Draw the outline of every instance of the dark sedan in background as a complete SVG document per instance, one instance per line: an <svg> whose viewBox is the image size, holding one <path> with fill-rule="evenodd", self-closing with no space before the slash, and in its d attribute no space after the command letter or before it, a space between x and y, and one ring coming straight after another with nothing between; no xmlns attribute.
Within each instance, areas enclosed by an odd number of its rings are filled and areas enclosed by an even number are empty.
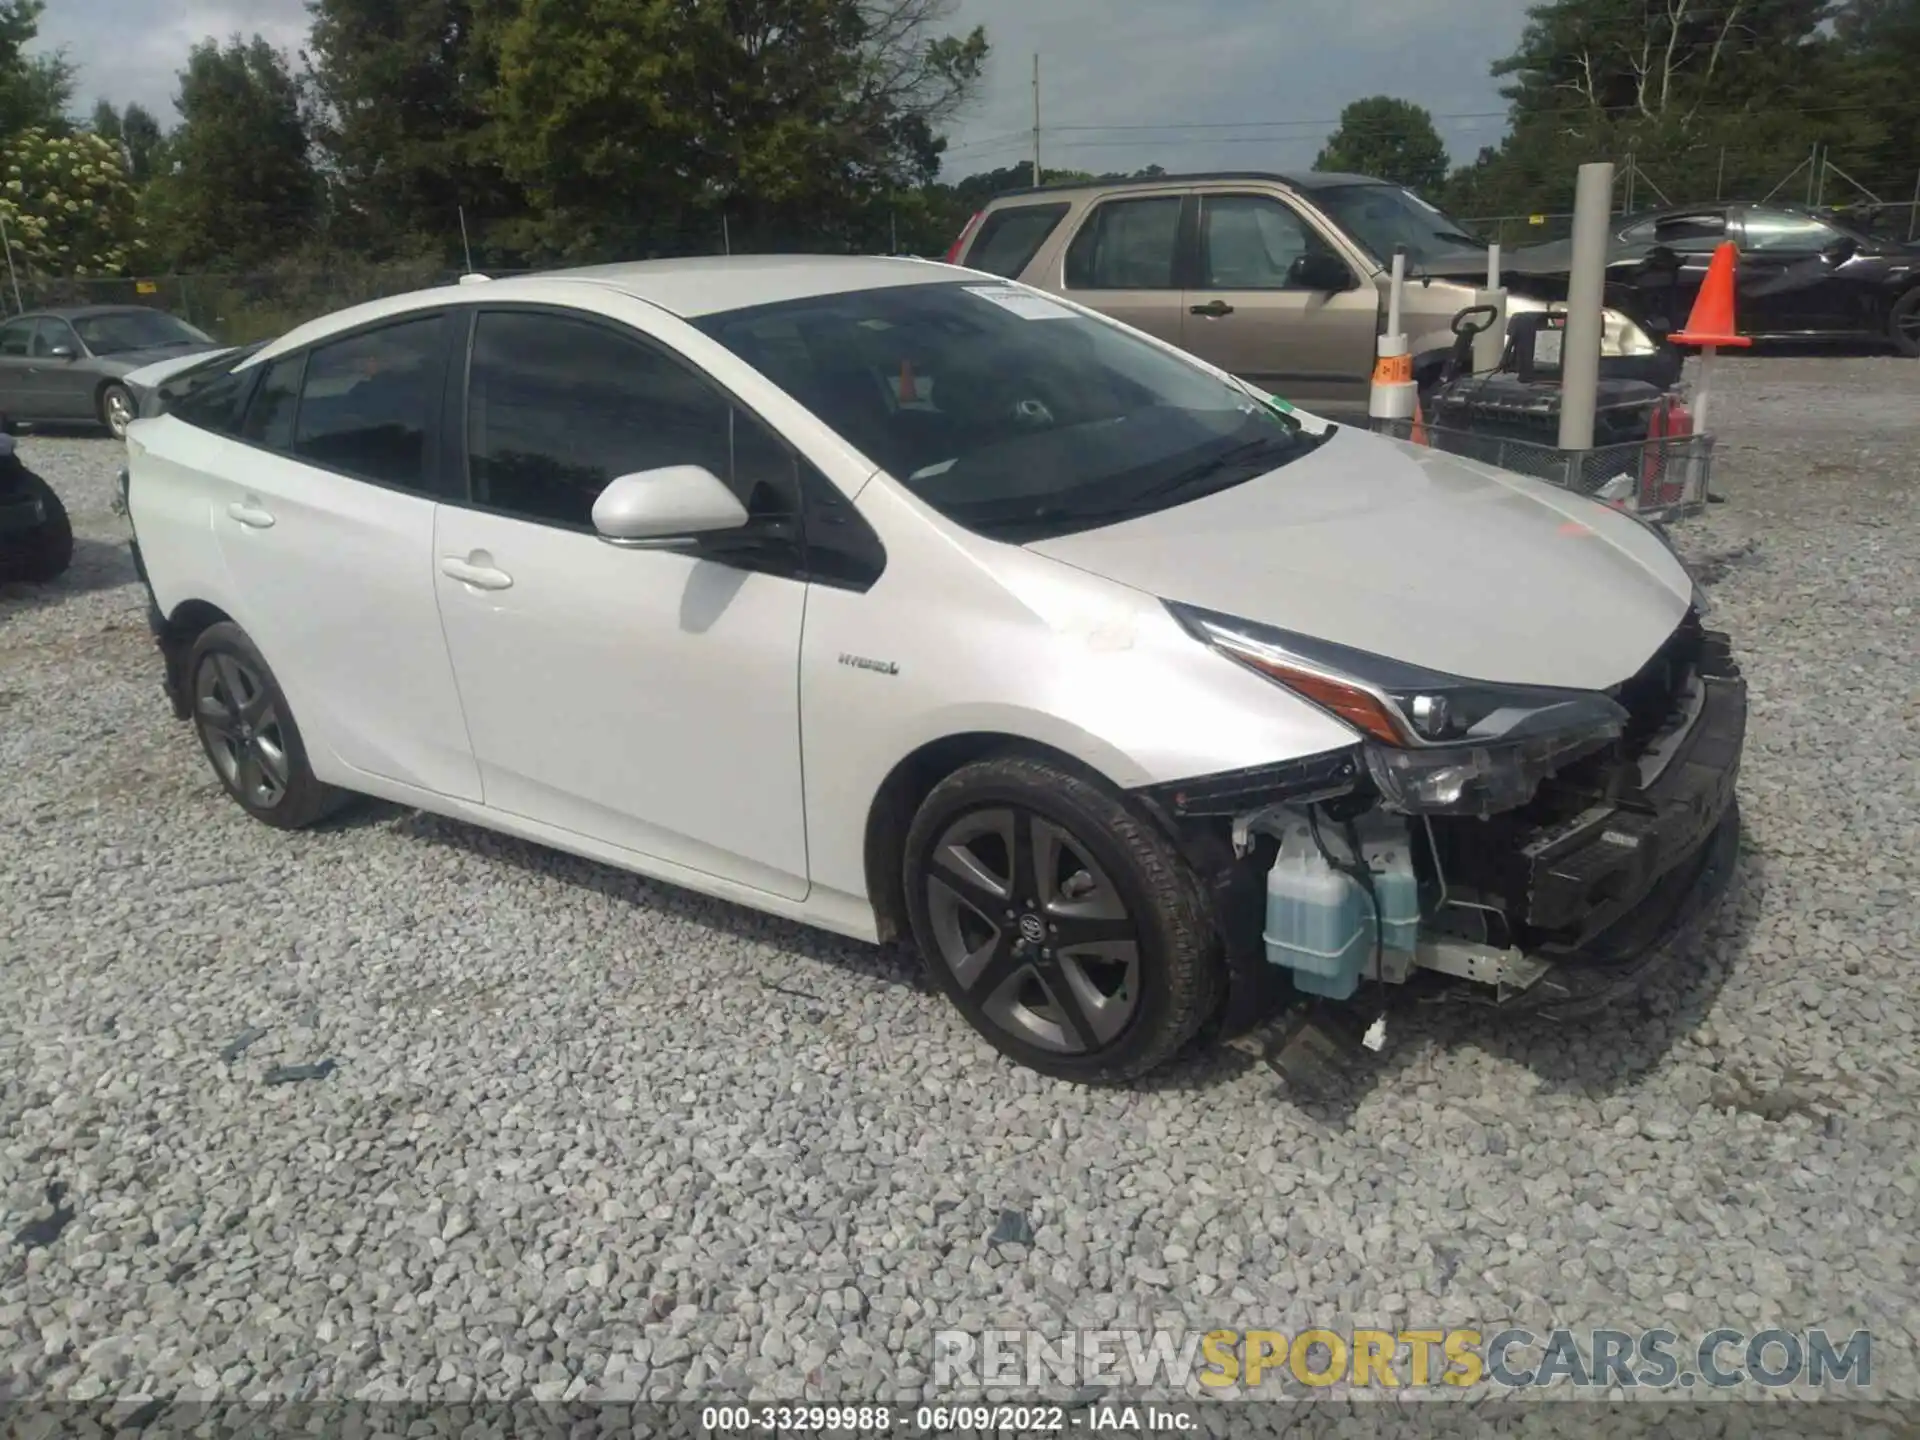
<svg viewBox="0 0 1920 1440"><path fill-rule="evenodd" d="M119 439L137 412L137 397L124 382L127 375L157 361L217 349L217 343L202 331L165 312L141 306L87 306L31 311L0 324L0 414L15 422L101 424Z"/></svg>
<svg viewBox="0 0 1920 1440"><path fill-rule="evenodd" d="M1730 241L1739 247L1736 281L1736 320L1743 334L1763 341L1811 341L1891 344L1907 355L1920 356L1920 248L1851 228L1830 214L1794 206L1739 203L1687 207L1621 218L1615 223L1608 278L1608 299L1654 330L1683 328L1716 248ZM1509 271L1535 278L1565 273L1571 262L1570 242L1519 249L1509 257Z"/></svg>

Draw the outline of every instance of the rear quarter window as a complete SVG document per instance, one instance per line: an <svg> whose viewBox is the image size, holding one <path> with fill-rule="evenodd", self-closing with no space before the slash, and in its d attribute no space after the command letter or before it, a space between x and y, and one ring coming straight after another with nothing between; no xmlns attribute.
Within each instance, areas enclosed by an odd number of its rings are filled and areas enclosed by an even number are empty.
<svg viewBox="0 0 1920 1440"><path fill-rule="evenodd" d="M1071 208L1065 204L1010 206L991 213L983 220L963 262L967 267L1012 279L1019 278Z"/></svg>
<svg viewBox="0 0 1920 1440"><path fill-rule="evenodd" d="M257 375L255 367L235 371L229 365L223 364L208 371L200 371L174 378L160 386L154 402L157 413L170 414L192 426L224 435L232 435L238 431L247 401ZM246 357L234 357L236 363Z"/></svg>

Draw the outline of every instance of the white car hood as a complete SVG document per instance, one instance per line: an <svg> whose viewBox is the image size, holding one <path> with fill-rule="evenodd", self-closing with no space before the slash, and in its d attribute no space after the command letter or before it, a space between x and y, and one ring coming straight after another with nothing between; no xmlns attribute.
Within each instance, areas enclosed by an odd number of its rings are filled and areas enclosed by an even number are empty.
<svg viewBox="0 0 1920 1440"><path fill-rule="evenodd" d="M1026 546L1037 553L1160 597L1323 639L1446 673L1487 682L1602 689L1632 677L1671 634L1692 604L1693 582L1673 553L1640 523L1582 496L1444 453L1343 428L1314 452L1255 480L1153 515Z"/></svg>

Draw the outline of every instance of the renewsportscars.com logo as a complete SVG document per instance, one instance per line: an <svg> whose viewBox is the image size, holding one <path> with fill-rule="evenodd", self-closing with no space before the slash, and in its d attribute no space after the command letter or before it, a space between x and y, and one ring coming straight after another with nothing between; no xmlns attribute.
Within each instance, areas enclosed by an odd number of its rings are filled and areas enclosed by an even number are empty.
<svg viewBox="0 0 1920 1440"><path fill-rule="evenodd" d="M1489 1383L1512 1391L1553 1387L1677 1390L1796 1386L1865 1388L1871 1385L1872 1336L1861 1329L1837 1343L1824 1329L1742 1331L1723 1327L1689 1340L1671 1329L1557 1329L1541 1335L1523 1328L1354 1330L1311 1328L1299 1331L1071 1331L1054 1337L1023 1330L939 1331L932 1337L934 1385L1034 1390L1056 1387L1174 1388L1195 1395L1344 1385L1354 1389L1466 1388Z"/></svg>

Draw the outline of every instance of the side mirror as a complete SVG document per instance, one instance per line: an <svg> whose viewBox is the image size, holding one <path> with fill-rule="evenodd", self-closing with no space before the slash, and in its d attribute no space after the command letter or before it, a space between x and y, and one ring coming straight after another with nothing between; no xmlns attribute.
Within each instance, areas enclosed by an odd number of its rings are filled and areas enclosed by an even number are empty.
<svg viewBox="0 0 1920 1440"><path fill-rule="evenodd" d="M1858 252L1858 245L1850 236L1840 236L1822 250L1823 255L1831 264L1842 265L1854 258Z"/></svg>
<svg viewBox="0 0 1920 1440"><path fill-rule="evenodd" d="M1349 266L1334 255L1311 251L1298 257L1291 265L1288 276L1291 287L1319 293L1339 293L1355 288L1357 282Z"/></svg>
<svg viewBox="0 0 1920 1440"><path fill-rule="evenodd" d="M744 505L718 477L702 466L684 464L616 477L598 496L591 511L595 530L607 543L634 548L658 547L716 532L739 530L750 518Z"/></svg>
<svg viewBox="0 0 1920 1440"><path fill-rule="evenodd" d="M57 344L50 347L47 353L49 358L62 361L70 361L75 358L76 353L73 347L63 344Z"/></svg>

